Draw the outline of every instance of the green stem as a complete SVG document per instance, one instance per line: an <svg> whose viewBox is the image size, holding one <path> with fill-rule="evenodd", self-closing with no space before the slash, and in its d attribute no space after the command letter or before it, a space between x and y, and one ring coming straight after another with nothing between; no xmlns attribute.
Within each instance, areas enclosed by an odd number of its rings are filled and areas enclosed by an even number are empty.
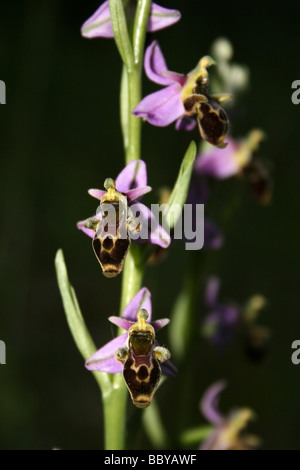
<svg viewBox="0 0 300 470"><path fill-rule="evenodd" d="M143 54L148 18L151 4L151 0L139 0L133 27L133 46L128 43L129 35L127 26L124 21L125 17L123 6L121 0L109 0L112 24L116 43L123 61L123 67L121 83L120 102L121 125L123 137L126 164L133 160L139 159L141 155L141 120L132 115L132 109L141 101L141 78ZM126 406L128 393L123 378L122 374L116 374L113 379L113 390L104 401L104 409L105 419L110 422L110 427L106 429L106 450L122 450L125 446L125 436ZM127 255L122 274L122 290L120 308L120 314L142 286L143 268L141 261L140 246L132 245Z"/></svg>
<svg viewBox="0 0 300 470"><path fill-rule="evenodd" d="M103 399L105 430L105 450L124 450L125 446L125 431L126 413L127 391L122 375L123 374L115 374L112 391Z"/></svg>
<svg viewBox="0 0 300 470"><path fill-rule="evenodd" d="M121 78L120 95L120 114L121 126L123 138L123 145L126 156L128 152L129 140L129 106L128 99L129 101L128 90L128 77L127 70L125 65L123 65Z"/></svg>
<svg viewBox="0 0 300 470"><path fill-rule="evenodd" d="M120 306L120 314L131 300L134 295L141 289L144 267L141 263L141 253L140 246L132 244L130 249L127 255L123 270L122 286L122 290Z"/></svg>
<svg viewBox="0 0 300 470"><path fill-rule="evenodd" d="M134 63L126 64L128 84L128 119L129 133L128 146L126 149L126 163L141 157L141 119L136 117L132 114L132 110L136 107L141 100L142 86L141 80L144 48L148 21L151 4L151 0L139 0L135 17L133 31L133 55Z"/></svg>
<svg viewBox="0 0 300 470"><path fill-rule="evenodd" d="M122 374L115 374L113 381L113 393L110 395L109 400L105 405L105 412L111 421L112 425L111 433L107 438L107 445L106 449L111 450L123 450L125 446L125 434L126 412L126 408L128 392ZM136 245L132 245L130 250L127 256L123 270L122 287L122 291L120 309L120 314L133 297L140 289L142 285L143 271L142 266L140 263L140 247ZM119 329L119 334L123 333L123 331ZM118 423L115 427L113 423Z"/></svg>
<svg viewBox="0 0 300 470"><path fill-rule="evenodd" d="M137 105L141 100L141 77L140 64L136 64L131 68L127 68L128 92L128 131L128 145L125 149L125 158L126 164L133 160L139 159L141 156L141 119L136 117L132 113L132 111Z"/></svg>
<svg viewBox="0 0 300 470"><path fill-rule="evenodd" d="M125 156L125 160L126 164L133 160L139 159L141 155L141 119L134 116L131 112L134 107L141 101L141 87L140 66L134 66L131 68L127 68L126 65L123 65L122 75L121 79L120 106L121 125L123 137L123 141Z"/></svg>

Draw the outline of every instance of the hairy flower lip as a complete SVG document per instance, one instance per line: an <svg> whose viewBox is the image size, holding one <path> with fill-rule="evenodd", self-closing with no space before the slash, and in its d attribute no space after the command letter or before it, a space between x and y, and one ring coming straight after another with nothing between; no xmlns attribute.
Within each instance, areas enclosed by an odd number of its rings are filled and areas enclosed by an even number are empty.
<svg viewBox="0 0 300 470"><path fill-rule="evenodd" d="M128 330L137 320L137 314L141 309L145 309L149 316L146 322L150 323L156 331L169 323L169 319L162 319L151 322L152 313L151 294L147 288L143 287L131 300L122 313L121 317L109 317L109 321L118 326L128 331ZM115 352L121 347L125 346L128 335L127 331L126 333L116 337L102 347L86 361L85 366L89 371L98 371L107 372L112 374L122 372L123 366L115 358ZM175 366L169 360L162 364L161 363L162 374L170 376L174 376L176 372Z"/></svg>
<svg viewBox="0 0 300 470"><path fill-rule="evenodd" d="M110 17L109 0L107 0L103 3L102 3L92 16L85 21L81 28L81 35L86 38L92 39L97 37L112 38L114 37ZM168 27L178 22L181 17L181 13L177 10L164 8L157 4L152 2L150 9L150 13L147 28L147 32L154 32Z"/></svg>

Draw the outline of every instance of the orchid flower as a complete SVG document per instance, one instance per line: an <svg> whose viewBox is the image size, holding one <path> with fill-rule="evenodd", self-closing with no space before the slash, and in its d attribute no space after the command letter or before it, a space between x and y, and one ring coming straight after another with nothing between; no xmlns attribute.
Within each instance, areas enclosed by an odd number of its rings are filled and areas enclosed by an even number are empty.
<svg viewBox="0 0 300 470"><path fill-rule="evenodd" d="M115 181L115 187L117 191L126 197L128 206L135 213L142 226L140 233L140 237L135 237L131 239L136 243L151 243L166 248L169 246L171 240L169 235L156 220L154 215L151 210L139 201L142 196L151 191L151 187L147 186L147 175L146 164L141 160L136 160L131 162L120 172ZM88 227L88 220L101 220L101 214L97 211L97 215L77 223L77 228L93 239L96 231ZM99 200L106 194L106 191L97 189L90 189L88 192L91 196Z"/></svg>
<svg viewBox="0 0 300 470"><path fill-rule="evenodd" d="M261 311L267 305L267 300L262 295L258 294L251 296L244 305L238 305L232 302L220 302L218 299L220 287L220 280L216 277L210 277L207 283L205 298L205 302L210 311L206 316L203 324L202 333L209 339L211 343L221 346L226 346L238 331L243 332L243 336L245 343L245 350L249 359L257 362L263 360L270 342L271 333L268 327L260 326L256 321Z"/></svg>
<svg viewBox="0 0 300 470"><path fill-rule="evenodd" d="M113 38L114 36L111 23L109 5L109 0L102 3L96 11L82 26L81 31L82 36L88 38L102 37L109 38ZM181 16L180 12L177 10L173 10L162 7L153 2L150 8L150 14L147 27L147 32L154 32L168 27L174 24L180 20ZM130 7L132 1L124 1L124 7Z"/></svg>
<svg viewBox="0 0 300 470"><path fill-rule="evenodd" d="M215 277L211 277L207 283L205 301L210 310L205 319L203 329L203 333L209 338L211 342L222 346L227 344L233 336L241 318L242 313L240 308L234 304L230 303L220 303L218 300L218 296L220 287L220 283L219 279Z"/></svg>
<svg viewBox="0 0 300 470"><path fill-rule="evenodd" d="M170 323L168 318L162 319L151 322L152 313L151 294L147 288L143 287L132 299L125 308L120 317L112 316L108 318L110 322L125 330L127 332L115 338L101 348L87 360L85 365L88 370L93 371L101 371L113 374L122 372L123 368L122 364L115 359L115 353L120 348L124 348L126 344L128 336L128 330L138 319L137 315L139 311L143 309L147 311L148 315L147 322L151 324L156 331ZM170 376L174 376L177 371L169 359L161 365L162 374Z"/></svg>
<svg viewBox="0 0 300 470"><path fill-rule="evenodd" d="M187 75L169 71L166 64L165 60L157 41L153 41L151 45L146 49L144 64L146 74L151 81L164 86L164 88L147 96L133 109L132 113L138 117L144 117L150 124L161 127L167 126L176 120L176 129L192 130L195 126L195 122L191 117L197 115L200 132L203 139L217 146L222 147L227 146L224 142L228 129L228 119L224 111L219 105L232 97L227 94L210 95L208 88L208 75L207 68L216 63L211 57L206 56L201 59L195 69Z"/></svg>
<svg viewBox="0 0 300 470"><path fill-rule="evenodd" d="M200 450L249 450L256 447L261 443L258 437L251 435L242 433L249 421L254 418L254 414L249 408L241 408L230 412L228 416L225 416L219 411L218 404L220 394L226 386L225 381L219 381L211 386L206 392L203 397L200 404L201 411L207 420L214 425L214 429L209 437L204 442L201 446Z"/></svg>
<svg viewBox="0 0 300 470"><path fill-rule="evenodd" d="M251 131L246 139L239 141L228 137L228 144L225 150L221 151L217 149L211 148L197 157L195 163L195 169L198 174L204 176L209 176L218 179L225 179L240 174L243 170L251 161L253 152L257 150L261 140L263 139L263 133L257 129Z"/></svg>
<svg viewBox="0 0 300 470"><path fill-rule="evenodd" d="M215 148L206 150L196 158L195 165L195 172L201 176L211 177L217 179L226 179L233 176L246 176L250 184L251 190L254 196L259 202L266 203L270 202L272 190L272 185L269 173L263 162L257 159L253 158L253 153L257 150L264 135L259 129L253 129L244 140L235 140L229 137L227 148L221 151Z"/></svg>

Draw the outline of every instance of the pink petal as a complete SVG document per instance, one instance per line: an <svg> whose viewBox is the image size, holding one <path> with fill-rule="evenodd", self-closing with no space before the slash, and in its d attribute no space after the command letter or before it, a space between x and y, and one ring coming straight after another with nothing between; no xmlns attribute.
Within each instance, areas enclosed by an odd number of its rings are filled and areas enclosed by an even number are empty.
<svg viewBox="0 0 300 470"><path fill-rule="evenodd" d="M134 160L129 163L120 173L116 179L116 188L119 192L124 193L136 188L143 187L147 186L147 174L146 165L144 161L140 160Z"/></svg>
<svg viewBox="0 0 300 470"><path fill-rule="evenodd" d="M137 314L141 309L145 309L149 315L148 322L151 322L152 311L151 298L151 294L148 289L144 287L136 294L125 308L122 313L122 318L131 322L137 322Z"/></svg>
<svg viewBox="0 0 300 470"><path fill-rule="evenodd" d="M105 190L93 189L89 189L88 191L89 195L90 195L95 198L99 200L101 200L102 196L107 192Z"/></svg>
<svg viewBox="0 0 300 470"><path fill-rule="evenodd" d="M166 248L170 245L171 240L170 236L163 228L158 222L153 213L148 207L141 203L137 202L130 206L133 216L139 220L141 224L141 228L140 232L135 235L131 240L138 244L151 243Z"/></svg>
<svg viewBox="0 0 300 470"><path fill-rule="evenodd" d="M109 2L108 0L103 3L89 19L82 25L81 29L81 33L83 37L90 38L100 37L113 38L114 36L111 24L110 17Z"/></svg>
<svg viewBox="0 0 300 470"><path fill-rule="evenodd" d="M179 21L181 17L181 13L177 10L172 10L164 8L160 6L153 2L152 3L150 11L150 15L147 27L147 32L154 32L165 28L174 24Z"/></svg>
<svg viewBox="0 0 300 470"><path fill-rule="evenodd" d="M109 321L119 327L127 331L129 330L129 328L136 322L129 321L121 317L112 316L108 318ZM169 324L170 320L166 318L165 319L161 319L154 322L151 322L151 324L155 330L161 329L162 328L168 324ZM149 318L147 321L149 322Z"/></svg>
<svg viewBox="0 0 300 470"><path fill-rule="evenodd" d="M172 82L176 82L182 86L186 83L187 79L185 75L174 72L172 71L166 70L161 72L162 77L164 77L168 79Z"/></svg>
<svg viewBox="0 0 300 470"><path fill-rule="evenodd" d="M168 324L169 324L170 320L167 318L163 319L160 319L153 322L151 322L151 323L155 330L161 329L162 328Z"/></svg>
<svg viewBox="0 0 300 470"><path fill-rule="evenodd" d="M148 78L155 83L167 86L173 84L173 80L169 78L164 77L160 74L167 71L167 66L163 55L157 41L153 41L150 45L146 50L145 54L144 63L145 72Z"/></svg>
<svg viewBox="0 0 300 470"><path fill-rule="evenodd" d="M99 371L111 373L115 373L122 372L123 368L122 364L117 361L114 356L115 352L121 347L125 347L125 344L128 334L126 333L115 338L101 348L93 355L86 361L85 366L88 370L93 371Z"/></svg>
<svg viewBox="0 0 300 470"><path fill-rule="evenodd" d="M228 139L228 144L226 148L220 149L215 147L211 150L197 157L195 163L195 169L199 174L213 177L219 179L224 179L232 176L237 174L240 170L237 162L234 156L237 149L236 144L232 140Z"/></svg>
<svg viewBox="0 0 300 470"><path fill-rule="evenodd" d="M135 323L131 321L129 321L121 317L112 316L108 318L109 321L119 327L127 331L128 331L130 327Z"/></svg>
<svg viewBox="0 0 300 470"><path fill-rule="evenodd" d="M177 371L177 369L170 360L168 360L161 364L161 370L163 375L171 377L176 377Z"/></svg>
<svg viewBox="0 0 300 470"><path fill-rule="evenodd" d="M145 187L141 187L127 191L124 194L126 195L129 202L133 201L137 199L150 192L153 189L149 186L143 186Z"/></svg>
<svg viewBox="0 0 300 470"><path fill-rule="evenodd" d="M211 386L205 393L201 401L200 405L202 413L208 421L213 424L217 425L221 424L224 420L223 416L220 412L218 408L219 396L221 392L226 386L226 381L219 381Z"/></svg>
<svg viewBox="0 0 300 470"><path fill-rule="evenodd" d="M147 96L142 100L131 113L138 117L145 117L150 124L161 127L165 127L185 114L185 112L181 98L181 87L176 83Z"/></svg>

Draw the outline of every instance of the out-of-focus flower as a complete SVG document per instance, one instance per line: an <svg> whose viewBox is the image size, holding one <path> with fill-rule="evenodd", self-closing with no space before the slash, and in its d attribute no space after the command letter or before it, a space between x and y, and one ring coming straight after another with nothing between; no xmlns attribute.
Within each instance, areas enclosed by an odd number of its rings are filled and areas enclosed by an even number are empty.
<svg viewBox="0 0 300 470"><path fill-rule="evenodd" d="M156 220L154 215L150 209L143 204L139 202L142 196L151 191L151 187L147 186L147 175L146 164L141 160L136 160L129 163L121 172L117 177L115 181L115 189L121 194L126 197L129 209L134 209L135 215L141 223L142 227L139 233L144 235L139 238L134 237L133 240L136 243L151 243L166 248L169 246L171 240L169 235ZM95 230L89 228L88 220L92 220L94 223L101 220L101 214L98 210L96 215L77 223L78 228L91 238L95 238ZM91 196L101 201L107 191L96 189L90 189L88 192Z"/></svg>
<svg viewBox="0 0 300 470"><path fill-rule="evenodd" d="M257 159L253 159L244 169L243 174L247 179L249 183L250 189L254 198L259 202L265 205L269 204L272 200L273 186L273 182L270 174L270 170L267 165L262 161Z"/></svg>
<svg viewBox="0 0 300 470"><path fill-rule="evenodd" d="M251 190L255 198L260 202L266 204L271 201L272 191L272 183L269 172L261 160L253 158L253 154L258 148L260 143L264 136L263 132L257 129L253 129L246 138L240 141L229 138L227 148L221 151L215 148L206 150L196 158L195 165L195 171L198 175L220 179L225 179L234 176L245 176L249 182Z"/></svg>
<svg viewBox="0 0 300 470"><path fill-rule="evenodd" d="M210 148L196 158L195 165L195 170L199 175L212 177L218 179L225 179L240 174L251 161L253 152L257 150L260 143L263 138L263 134L260 130L256 129L250 132L247 138L240 141L229 138L227 148L221 151L214 148Z"/></svg>
<svg viewBox="0 0 300 470"><path fill-rule="evenodd" d="M121 317L117 317L113 316L109 317L109 321L127 332L115 338L101 348L87 360L85 365L88 370L93 371L98 371L107 372L113 374L122 372L123 368L123 365L115 359L115 354L118 349L125 347L128 337L128 331L130 327L136 323L138 318L137 315L140 310L145 310L148 314L147 322L153 326L154 330L158 330L169 323L169 318L162 319L151 322L152 312L151 295L148 289L143 287L131 300L122 313ZM174 376L176 372L176 369L169 359L161 365L162 374L170 376Z"/></svg>
<svg viewBox="0 0 300 470"><path fill-rule="evenodd" d="M237 96L248 88L249 84L249 77L250 73L247 66L234 63L231 62L234 52L231 42L227 39L222 37L216 39L213 43L211 49L211 53L218 63L218 67L216 73L216 81L215 88L219 86L226 89L230 93L233 95L233 100L232 105L234 103Z"/></svg>
<svg viewBox="0 0 300 470"><path fill-rule="evenodd" d="M263 296L257 294L252 296L244 305L239 305L230 301L220 303L218 299L220 287L220 280L216 277L210 277L207 282L205 296L205 302L210 311L205 317L202 328L202 334L209 339L211 343L222 347L227 345L233 339L237 333L242 334L245 344L245 349L248 357L256 362L261 361L264 357L268 347L271 334L269 328L257 324L256 321L260 312L265 306L267 302Z"/></svg>
<svg viewBox="0 0 300 470"><path fill-rule="evenodd" d="M208 337L211 342L220 346L226 345L232 338L236 332L240 322L242 313L240 308L236 305L232 303L220 303L218 299L220 287L220 280L216 277L212 277L207 281L205 300L207 306L211 311L206 315L202 331L205 336Z"/></svg>
<svg viewBox="0 0 300 470"><path fill-rule="evenodd" d="M218 409L219 395L226 386L225 381L219 381L211 386L206 392L201 400L200 407L203 415L210 423L214 425L214 429L211 434L200 447L201 450L250 450L260 446L260 439L256 436L243 433L249 421L254 418L254 414L249 408L243 408L237 409L229 413L228 416L224 416Z"/></svg>
<svg viewBox="0 0 300 470"><path fill-rule="evenodd" d="M147 96L136 106L132 112L136 117L144 117L150 124L161 127L167 126L176 120L176 129L192 130L196 124L192 117L196 115L201 135L203 139L219 147L226 147L224 141L228 131L228 119L220 104L230 99L231 95L226 94L210 95L209 88L208 67L216 63L209 55L202 58L195 69L187 75L180 74L168 70L165 60L157 41L153 42L146 50L144 64L146 74L151 81L164 86L164 88Z"/></svg>
<svg viewBox="0 0 300 470"><path fill-rule="evenodd" d="M91 17L82 25L81 32L82 36L89 38L102 37L109 38L113 38L114 36L111 23L109 5L109 0L108 0L103 3ZM162 7L153 2L152 3L150 9L150 14L147 27L147 32L154 32L168 27L179 21L181 17L181 13L177 10L173 10ZM128 0L124 2L125 10L135 8L137 1Z"/></svg>

